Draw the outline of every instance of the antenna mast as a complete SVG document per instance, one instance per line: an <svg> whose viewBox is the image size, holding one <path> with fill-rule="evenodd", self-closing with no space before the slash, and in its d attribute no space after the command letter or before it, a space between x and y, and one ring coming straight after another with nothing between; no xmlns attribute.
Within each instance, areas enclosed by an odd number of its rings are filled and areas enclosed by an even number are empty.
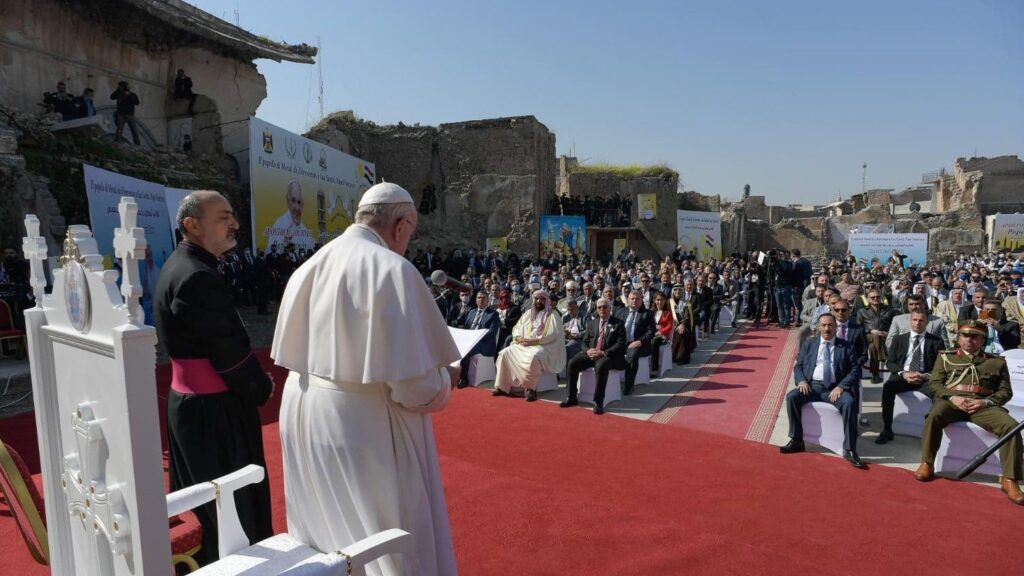
<svg viewBox="0 0 1024 576"><path fill-rule="evenodd" d="M319 101L319 119L324 119L324 86L322 72L322 63L323 57L320 37L318 34L317 39L317 53L318 57L317 59L318 71L319 93L318 99Z"/></svg>

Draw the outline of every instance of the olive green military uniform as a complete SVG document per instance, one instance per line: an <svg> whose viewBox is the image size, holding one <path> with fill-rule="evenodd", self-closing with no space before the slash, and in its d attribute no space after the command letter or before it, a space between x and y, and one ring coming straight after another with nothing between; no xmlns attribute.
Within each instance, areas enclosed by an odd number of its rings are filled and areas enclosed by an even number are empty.
<svg viewBox="0 0 1024 576"><path fill-rule="evenodd" d="M990 356L981 351L972 356L958 349L945 351L940 354L931 373L930 386L934 396L932 407L925 420L922 437L922 462L933 464L940 445L943 427L955 422L969 421L1001 437L1017 426L1017 421L1002 407L1012 396L1009 372L1005 360L999 357ZM1000 457L1005 477L1017 480L1022 478L1022 444L1019 433L1000 448ZM976 399L985 399L991 404L971 415L961 410L949 400L953 395Z"/></svg>

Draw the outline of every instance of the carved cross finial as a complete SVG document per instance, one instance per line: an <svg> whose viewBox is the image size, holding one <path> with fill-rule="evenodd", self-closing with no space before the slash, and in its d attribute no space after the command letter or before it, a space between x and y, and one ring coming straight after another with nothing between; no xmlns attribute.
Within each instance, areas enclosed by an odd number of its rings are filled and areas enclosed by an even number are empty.
<svg viewBox="0 0 1024 576"><path fill-rule="evenodd" d="M125 297L125 302L128 310L129 322L141 326L144 321L143 312L138 303L143 291L139 272L138 261L145 259L146 243L144 230L136 226L138 210L138 205L132 197L122 197L118 208L121 222L121 226L115 230L114 243L115 256L122 261L122 270L121 294Z"/></svg>
<svg viewBox="0 0 1024 576"><path fill-rule="evenodd" d="M40 221L34 214L30 214L25 217L26 236L23 240L23 248L24 257L30 262L30 282L37 306L41 306L43 297L46 280L43 263L47 260L48 256L47 244L44 238L40 236Z"/></svg>

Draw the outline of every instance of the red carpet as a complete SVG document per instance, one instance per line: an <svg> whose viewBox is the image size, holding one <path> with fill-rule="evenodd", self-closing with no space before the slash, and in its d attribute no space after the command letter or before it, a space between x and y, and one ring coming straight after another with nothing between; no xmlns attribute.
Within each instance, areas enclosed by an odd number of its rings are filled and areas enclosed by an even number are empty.
<svg viewBox="0 0 1024 576"><path fill-rule="evenodd" d="M730 436L766 442L774 424L796 352L795 347L796 331L773 328L751 329L741 328L710 361L696 378L692 379L653 421L720 433ZM777 366L781 380L776 378Z"/></svg>
<svg viewBox="0 0 1024 576"><path fill-rule="evenodd" d="M677 426L663 426L607 415L598 417L583 409L561 409L550 403L491 397L485 390L459 390L448 409L434 419L459 568L466 575L533 574L786 574L893 574L909 571L937 574L1019 575L1024 564L1024 549L1002 544L993 534L1013 534L1024 528L1024 511L1011 505L997 489L943 480L920 485L905 471L877 466L858 472L839 459L813 453L784 457L773 447ZM33 565L8 519L0 518L0 540L6 543L0 573L45 574L47 569ZM276 423L264 427L275 504L275 527L282 530L284 517ZM0 438L8 439L11 428L0 420Z"/></svg>

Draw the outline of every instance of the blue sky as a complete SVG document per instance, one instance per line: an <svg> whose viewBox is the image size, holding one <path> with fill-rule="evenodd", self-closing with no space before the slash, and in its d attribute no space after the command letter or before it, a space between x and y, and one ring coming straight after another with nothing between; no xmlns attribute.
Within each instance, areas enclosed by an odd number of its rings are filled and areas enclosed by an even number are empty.
<svg viewBox="0 0 1024 576"><path fill-rule="evenodd" d="M668 164L681 173L686 189L737 198L746 182L772 204L821 202L861 191L862 163L867 162L867 188L899 188L916 183L924 172L951 166L956 156L1024 154L1024 2L1019 0L851 1L813 0L607 2L603 1L507 2L431 1L193 0L192 4L225 19L256 33L278 40L314 44L320 35L326 112L351 108L360 117L380 123L430 124L514 115L534 115L556 134L557 152L591 162ZM300 133L318 120L317 66L259 61L259 68L268 80L268 95L257 116Z"/></svg>

